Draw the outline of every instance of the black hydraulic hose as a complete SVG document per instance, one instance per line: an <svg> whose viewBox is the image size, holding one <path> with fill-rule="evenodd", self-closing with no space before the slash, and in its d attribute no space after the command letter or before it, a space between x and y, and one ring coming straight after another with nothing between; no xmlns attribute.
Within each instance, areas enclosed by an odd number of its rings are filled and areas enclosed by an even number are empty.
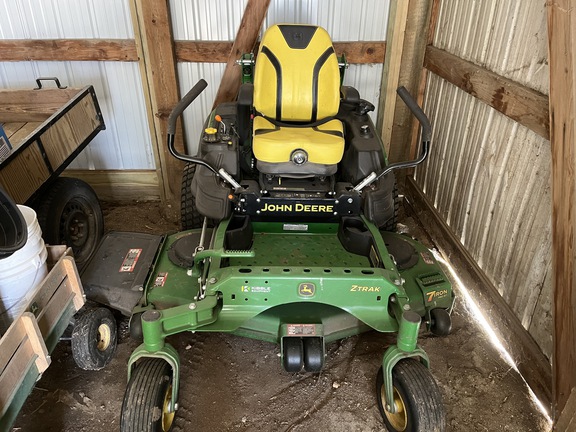
<svg viewBox="0 0 576 432"><path fill-rule="evenodd" d="M182 113L201 93L207 86L207 83L204 79L200 79L196 85L183 97L173 109L168 117L167 140L168 148L171 154L176 158L185 162L191 162L206 167L217 175L219 175L217 170L204 160L180 153L174 148L176 124L178 118Z"/></svg>

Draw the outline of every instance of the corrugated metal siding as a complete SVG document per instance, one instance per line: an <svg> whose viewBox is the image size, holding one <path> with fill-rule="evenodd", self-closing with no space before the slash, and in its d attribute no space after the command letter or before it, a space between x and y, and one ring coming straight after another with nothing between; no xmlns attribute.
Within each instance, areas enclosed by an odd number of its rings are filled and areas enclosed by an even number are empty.
<svg viewBox="0 0 576 432"><path fill-rule="evenodd" d="M429 161L416 171L415 178L440 213L538 343L546 355L550 356L552 352L550 302L552 284L549 276L551 265L551 236L550 145L548 141L435 75L429 74L425 102L434 130L432 150ZM437 46L545 93L548 88L548 70L546 64L546 31L544 1L475 1L465 2L443 0L436 37ZM526 47L517 40L529 41Z"/></svg>
<svg viewBox="0 0 576 432"><path fill-rule="evenodd" d="M77 158L71 167L86 169L151 169L155 166L139 68L137 63L109 62L0 62L0 86L4 88L25 88L35 86L35 78L41 76L58 76L64 85L79 87L89 84L94 85L106 123L107 129L99 133L85 151ZM134 37L128 0L78 0L71 2L36 0L0 0L1 10L5 11L0 29L0 37L4 39L100 38L111 38L126 39Z"/></svg>
<svg viewBox="0 0 576 432"><path fill-rule="evenodd" d="M435 46L486 68L500 75L518 82L548 95L549 81L549 73L547 47L546 0L511 0L507 1L495 0L442 0L434 42Z"/></svg>
<svg viewBox="0 0 576 432"><path fill-rule="evenodd" d="M353 2L345 0L326 1L318 0L272 0L263 27L278 23L299 23L320 25L326 28L334 41L385 40L389 6L389 1L373 0L364 0ZM240 24L246 1L230 0L216 2L208 0L199 0L192 2L184 0L170 0L170 6L175 40L213 40L229 41L233 40ZM181 94L185 94L200 78L206 79L209 85L199 100L194 103L185 113L184 120L189 153L195 154L204 119L210 112L224 69L224 65L205 63L183 63L178 65L179 79ZM344 84L356 87L364 98L378 106L379 93L382 73L382 65L351 65L346 74ZM375 121L378 112L371 113Z"/></svg>

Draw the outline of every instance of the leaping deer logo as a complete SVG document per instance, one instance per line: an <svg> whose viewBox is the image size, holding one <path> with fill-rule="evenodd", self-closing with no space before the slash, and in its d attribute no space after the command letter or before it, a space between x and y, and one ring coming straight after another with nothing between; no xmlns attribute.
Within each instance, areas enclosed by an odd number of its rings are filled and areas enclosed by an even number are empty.
<svg viewBox="0 0 576 432"><path fill-rule="evenodd" d="M298 292L300 296L306 297L310 297L314 295L315 293L315 285L311 283L301 283L298 288Z"/></svg>

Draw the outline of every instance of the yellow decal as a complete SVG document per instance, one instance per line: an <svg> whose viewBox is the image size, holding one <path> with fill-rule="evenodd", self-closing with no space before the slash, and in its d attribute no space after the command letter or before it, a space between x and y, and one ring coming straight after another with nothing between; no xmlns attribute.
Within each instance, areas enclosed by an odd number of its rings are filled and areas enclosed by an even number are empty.
<svg viewBox="0 0 576 432"><path fill-rule="evenodd" d="M352 285L350 291L353 292L380 292L381 287L379 286L373 287L375 286L366 286Z"/></svg>
<svg viewBox="0 0 576 432"><path fill-rule="evenodd" d="M261 212L300 212L323 213L333 213L334 209L334 205L327 205L305 204L298 203L294 205L295 204L275 204L265 203L263 209L262 207Z"/></svg>
<svg viewBox="0 0 576 432"><path fill-rule="evenodd" d="M312 283L301 283L298 288L298 294L303 297L310 297L314 296L315 292L315 285Z"/></svg>
<svg viewBox="0 0 576 432"><path fill-rule="evenodd" d="M431 302L436 299L446 297L444 296L448 295L448 290L441 290L439 291L432 291L427 293L428 297L428 302Z"/></svg>

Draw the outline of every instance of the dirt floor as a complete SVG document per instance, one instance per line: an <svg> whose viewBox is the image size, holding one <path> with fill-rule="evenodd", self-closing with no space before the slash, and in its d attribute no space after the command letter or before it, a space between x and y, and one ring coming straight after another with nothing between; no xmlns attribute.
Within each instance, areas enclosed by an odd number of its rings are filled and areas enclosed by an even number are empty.
<svg viewBox="0 0 576 432"><path fill-rule="evenodd" d="M271 344L224 334L180 334L169 341L178 349L182 362L180 401L173 431L380 431L384 429L375 400L375 378L383 352L395 340L391 336L370 332L328 345L325 369L320 374L284 373L279 360L279 348ZM459 300L453 313L453 333L445 338L432 337L423 331L419 342L430 356L432 372L441 390L446 410L447 431L547 431L551 428L531 400L522 378L503 361L474 322L464 304ZM126 366L129 355L137 345L128 336L127 323L124 319L120 324L120 339L115 358L107 368L98 372L82 371L75 365L68 342L62 341L52 355L52 364L32 392L14 425L13 431L38 432L75 431L94 432L118 430L121 407L126 381ZM178 227L166 221L157 203L135 203L122 206L104 205L104 211L107 230L129 230L153 233L176 231ZM403 224L417 232L417 225L409 218L405 218Z"/></svg>

